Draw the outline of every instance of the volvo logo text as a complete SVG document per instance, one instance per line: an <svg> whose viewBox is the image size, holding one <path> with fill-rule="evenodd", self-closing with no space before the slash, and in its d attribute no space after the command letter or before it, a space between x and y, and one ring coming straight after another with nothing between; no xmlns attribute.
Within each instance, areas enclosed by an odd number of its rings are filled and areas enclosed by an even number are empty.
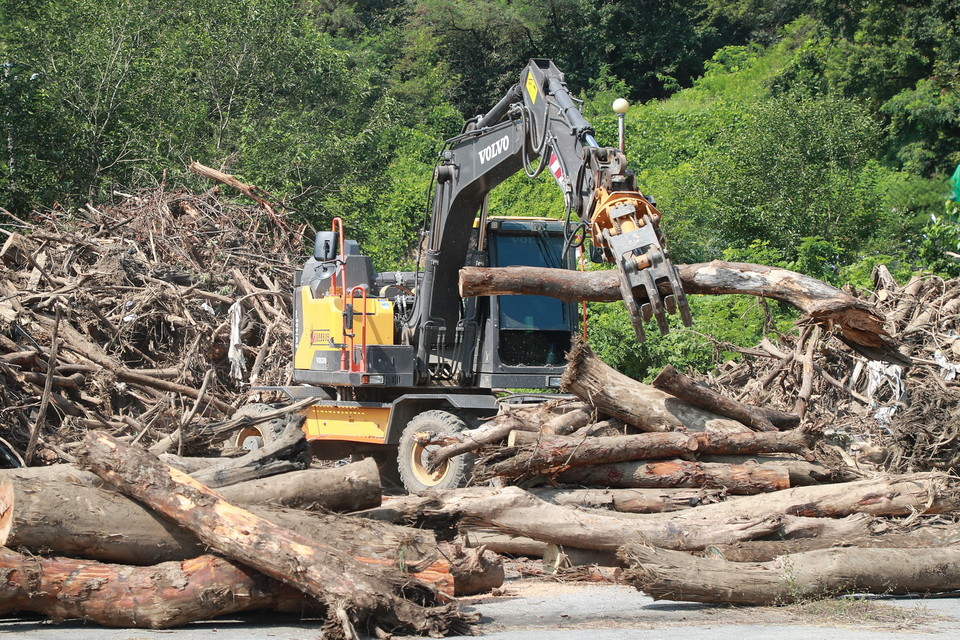
<svg viewBox="0 0 960 640"><path fill-rule="evenodd" d="M505 136L479 151L479 156L481 164L483 164L491 160L505 151L509 148L509 136Z"/></svg>

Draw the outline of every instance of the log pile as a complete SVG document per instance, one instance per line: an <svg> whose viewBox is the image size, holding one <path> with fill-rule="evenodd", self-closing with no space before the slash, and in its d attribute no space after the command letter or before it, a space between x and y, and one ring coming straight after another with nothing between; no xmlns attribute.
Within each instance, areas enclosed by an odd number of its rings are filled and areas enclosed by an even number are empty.
<svg viewBox="0 0 960 640"><path fill-rule="evenodd" d="M126 444L104 432L89 431L78 451L78 464L0 471L0 612L35 611L59 619L80 618L108 626L164 628L251 610L294 611L317 617L331 637L355 638L360 633L385 635L395 631L435 636L464 632L474 618L459 611L453 597L488 591L501 585L504 575L500 558L483 548L467 549L438 541L433 532L321 511L278 506L289 502L291 493L311 496L312 485L292 493L287 485L298 480L326 488L310 505L380 506L379 470L371 458L339 468L310 470L212 489L138 446ZM292 478L297 474L311 473L311 478Z"/></svg>
<svg viewBox="0 0 960 640"><path fill-rule="evenodd" d="M459 513L480 539L495 534L512 536L497 548L541 555L550 569L579 562L629 566L626 579L656 597L714 602L777 603L856 590L886 593L952 591L960 587L957 577L944 573L941 580L912 579L923 572L901 572L897 562L911 555L898 550L958 544L960 537L936 532L960 514L960 487L953 476L959 459L954 376L960 371L957 319L960 283L919 277L900 289L881 266L875 292L866 298L804 284L804 296L793 292L791 302L805 312L797 334L741 351L744 357L697 381L668 367L648 386L612 371L581 343L571 352L563 386L576 397L544 408L511 410L455 441L425 439L437 464L451 454L478 454L474 480L500 482L504 489L442 494L420 509ZM565 273L561 286L544 270L468 268L460 275L463 293L536 293L571 299L610 300L609 275ZM734 561L764 562L769 581ZM577 494L585 496L576 510L550 502L557 495L567 504ZM876 571L843 572L868 557ZM678 491L700 491L682 503L670 502ZM715 583L696 584L702 575L727 576ZM831 300L829 306L812 302L806 293ZM791 563L800 563L795 576L783 577ZM945 559L931 552L932 572ZM850 547L849 555L829 547ZM737 268L763 274L747 264ZM708 266L687 267L702 274Z"/></svg>
<svg viewBox="0 0 960 640"><path fill-rule="evenodd" d="M960 510L954 472L960 457L958 402L960 282L918 277L900 288L881 267L873 293L858 296L781 269L724 263L682 266L681 277L689 293L741 293L783 300L804 312L797 333L760 344L701 380L668 368L648 386L607 367L584 343L572 349L563 385L570 397L534 406L504 402L502 413L468 433L421 435L433 466L455 455L478 455L472 487L384 501L372 460L339 469L308 468L299 429L301 403L264 415L233 417L252 384L285 384L289 380L290 286L304 235L254 188L236 183L260 208L226 204L213 189L200 195L161 189L122 197L117 205L71 212L52 211L9 226L0 256L0 463L0 476L0 612L24 610L112 625L161 628L257 608L315 613L333 637L404 632L437 635L462 631L470 619L448 599L497 587L504 573L492 551L541 557L551 572L588 563L627 567L623 577L655 597L721 602L780 602L849 590L934 591L960 588L952 572L936 572L960 537L948 524ZM544 273L465 269L465 295L535 293L572 299L607 300L620 297L608 274L564 274L560 285ZM261 451L224 461L217 444L245 425L279 418L288 425L283 436ZM908 573L895 566L903 549L919 549L934 564ZM868 562L874 573L828 574ZM230 185L232 176L207 174Z"/></svg>
<svg viewBox="0 0 960 640"><path fill-rule="evenodd" d="M273 208L231 205L214 189L200 195L162 189L120 197L117 206L37 213L29 221L8 219L0 261L0 485L0 612L34 611L59 619L80 618L109 626L163 628L259 608L313 615L332 637L384 636L395 631L435 636L464 632L472 617L459 611L453 597L495 589L504 580L501 559L482 548L468 549L439 540L432 532L353 518L349 512L381 505L380 472L372 459L339 467L311 467L301 427L303 401L262 415L235 415L236 408L258 398L246 391L251 384L284 384L289 381L290 281L303 252L301 233ZM263 449L248 453L221 445L238 428L276 420L287 428ZM167 502L151 502L145 490Z"/></svg>

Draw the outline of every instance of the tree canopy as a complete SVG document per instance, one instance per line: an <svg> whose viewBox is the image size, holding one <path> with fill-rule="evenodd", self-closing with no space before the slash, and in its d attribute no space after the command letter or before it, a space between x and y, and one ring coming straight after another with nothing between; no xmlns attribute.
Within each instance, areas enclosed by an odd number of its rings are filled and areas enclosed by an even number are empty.
<svg viewBox="0 0 960 640"><path fill-rule="evenodd" d="M69 208L115 197L114 192L164 183L200 187L184 169L191 159L223 168L265 188L300 219L321 228L340 215L380 270L407 264L425 209L436 151L469 118L495 105L530 57L551 57L563 71L602 143L614 143L616 122L609 104L621 95L635 103L628 116L627 153L642 189L657 196L675 261L698 261L724 257L776 261L827 279L865 285L870 265L882 260L903 272L930 269L957 276L960 270L947 251L958 252L957 208L948 179L960 161L960 0L852 0L698 0L693 2L634 0L179 0L0 0L0 129L5 143L0 158L0 206L19 216L39 208ZM562 199L550 180L518 177L499 187L490 200L499 213L562 215ZM649 347L625 356L642 376L658 349L704 351L702 342ZM751 337L722 331L729 309L706 310L703 330L735 341ZM597 324L614 326L614 320L597 310Z"/></svg>

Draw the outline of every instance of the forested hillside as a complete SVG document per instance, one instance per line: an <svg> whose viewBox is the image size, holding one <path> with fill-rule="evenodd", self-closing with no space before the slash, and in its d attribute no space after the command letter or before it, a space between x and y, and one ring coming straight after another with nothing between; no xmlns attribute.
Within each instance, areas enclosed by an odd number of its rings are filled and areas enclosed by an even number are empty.
<svg viewBox="0 0 960 640"><path fill-rule="evenodd" d="M21 217L35 209L70 208L114 199L114 193L163 184L205 188L185 171L191 158L227 170L265 188L294 215L323 228L338 214L382 270L408 264L424 212L435 154L444 139L458 133L464 120L490 108L513 82L528 57L551 57L564 70L602 144L614 144L616 121L609 106L616 96L629 97L627 150L642 189L657 196L676 263L722 258L783 265L829 281L867 285L872 264L883 261L899 276L925 269L958 275L960 263L945 252L959 252L958 211L949 180L960 159L960 0L875 1L765 0L674 2L631 0L299 0L178 0L0 0L0 121L4 142L0 160L0 206ZM706 367L715 355L703 335L746 344L785 316L746 302L696 301L694 332L677 332L635 347L628 324L611 305L594 308L594 346L611 365L640 377L670 352L672 363ZM562 201L552 181L528 182L517 176L491 198L499 213L562 215Z"/></svg>

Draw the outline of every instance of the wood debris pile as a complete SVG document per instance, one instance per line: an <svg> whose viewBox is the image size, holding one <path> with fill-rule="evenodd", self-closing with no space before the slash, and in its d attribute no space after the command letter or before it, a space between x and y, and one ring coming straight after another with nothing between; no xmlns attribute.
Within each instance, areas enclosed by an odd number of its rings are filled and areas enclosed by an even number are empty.
<svg viewBox="0 0 960 640"><path fill-rule="evenodd" d="M951 303L960 292L960 283L918 278L901 289L880 268L874 302L888 315L886 349L875 351L863 343L852 346L831 326L808 314L799 324L799 334L757 346L701 384L668 368L649 386L629 379L603 364L584 344L571 352L563 387L577 398L534 408L510 409L486 424L453 438L443 434L425 437L435 464L468 451L477 455L473 478L509 485L497 491L478 487L469 492L448 492L406 505L407 519L423 511L458 512L484 542L501 551L543 555L546 570L597 562L628 567L626 578L655 597L720 602L779 603L858 590L879 593L950 591L960 588L956 574L929 579L941 562L956 562L960 551L938 551L960 542L960 486L952 472L956 471L955 371L948 353L960 352ZM919 557L931 559L922 569L906 571L896 563ZM488 275L500 291L509 274ZM795 563L797 575L784 578L784 565ZM738 563L763 562L762 568Z"/></svg>
<svg viewBox="0 0 960 640"><path fill-rule="evenodd" d="M304 401L277 407L250 403L249 385L288 384L290 377L291 281L303 258L302 229L293 229L271 209L228 204L214 189L200 195L158 189L125 197L117 206L41 214L8 225L0 269L0 613L36 611L58 619L81 618L109 626L165 628L250 610L294 611L317 619L330 637L385 636L395 631L435 636L466 631L473 617L460 612L452 597L495 589L503 579L502 561L492 553L439 541L432 532L356 519L348 513L381 504L380 472L372 459L339 468L313 468L301 428ZM253 453L222 445L241 428L262 425L278 436Z"/></svg>
<svg viewBox="0 0 960 640"><path fill-rule="evenodd" d="M901 287L882 265L875 272L875 289L867 298L886 317L885 329L900 347L894 357L871 359L833 340L819 339L811 329L800 330L799 336L783 335L777 345L766 339L755 349L746 350L743 360L727 363L706 382L726 395L756 406L779 407L788 410L806 409L805 420L823 429L826 440L848 465L864 470L885 470L894 472L939 471L954 472L960 462L960 315L960 280L947 280L934 276L917 276ZM813 366L813 375L809 377L809 401L801 401L798 391L805 388L804 360Z"/></svg>
<svg viewBox="0 0 960 640"><path fill-rule="evenodd" d="M10 455L49 461L72 458L71 452L88 429L99 429L150 444L176 431L181 452L202 449L209 444L210 432L203 427L230 417L250 383L283 384L289 375L290 283L303 250L299 230L291 230L282 218L268 219L260 209L227 204L212 191L198 196L158 189L126 198L117 206L66 212L54 211L8 226L0 264L0 421L0 461L15 465Z"/></svg>
<svg viewBox="0 0 960 640"><path fill-rule="evenodd" d="M461 434L421 434L433 469L460 455L473 460L471 486L382 501L377 467L371 459L335 469L311 468L300 426L308 401L236 413L252 385L289 383L290 284L303 254L302 234L272 210L225 205L213 191L197 196L160 189L126 198L116 207L43 215L10 230L0 258L0 466L68 462L0 473L0 612L27 610L115 626L167 627L258 608L317 614L332 638L403 631L437 636L462 631L470 620L449 598L496 588L504 578L500 561L491 551L544 558L544 571L578 576L579 566L624 566L623 577L655 597L720 602L783 602L843 591L928 592L960 589L956 575L936 568L954 563L960 495L954 472L959 454L955 373L960 372L959 283L919 277L901 288L881 269L870 301L783 270L727 263L681 266L681 277L692 294L740 292L786 300L805 313L797 334L764 342L701 383L668 368L649 386L611 370L583 343L572 350L562 385L571 397L534 404L504 402L500 415ZM267 423L279 436L264 448L235 458L203 457L240 427ZM620 295L609 274L567 274L555 290L578 299L607 300ZM495 269L467 269L489 293L546 293L504 287ZM577 278L591 278L590 293L578 292ZM842 580L827 567L843 567Z"/></svg>

